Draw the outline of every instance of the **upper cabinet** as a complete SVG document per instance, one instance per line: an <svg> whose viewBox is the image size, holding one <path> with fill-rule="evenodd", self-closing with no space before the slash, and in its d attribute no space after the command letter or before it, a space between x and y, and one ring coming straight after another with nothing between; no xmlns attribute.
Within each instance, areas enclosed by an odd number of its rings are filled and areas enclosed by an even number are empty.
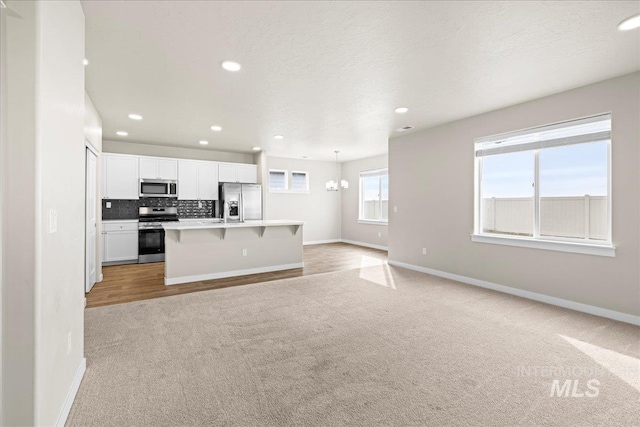
<svg viewBox="0 0 640 427"><path fill-rule="evenodd" d="M218 200L218 164L214 162L200 161L184 161L180 160L178 167L178 200Z"/></svg>
<svg viewBox="0 0 640 427"><path fill-rule="evenodd" d="M198 199L203 200L218 200L218 181L219 167L217 163L209 162L199 162L198 167Z"/></svg>
<svg viewBox="0 0 640 427"><path fill-rule="evenodd" d="M198 200L198 162L192 161L184 161L180 160L178 167L178 200Z"/></svg>
<svg viewBox="0 0 640 427"><path fill-rule="evenodd" d="M110 199L138 199L139 195L138 186L139 182L138 157L134 156L129 156L106 154L102 154L103 174L103 198Z"/></svg>
<svg viewBox="0 0 640 427"><path fill-rule="evenodd" d="M139 157L139 167L140 179L178 180L178 160L147 157Z"/></svg>
<svg viewBox="0 0 640 427"><path fill-rule="evenodd" d="M219 163L219 171L218 178L219 182L246 183L257 183L257 165L225 163Z"/></svg>
<svg viewBox="0 0 640 427"><path fill-rule="evenodd" d="M218 182L247 183L257 183L257 165L233 163L220 163L211 161L189 160L104 153L102 157L103 189L103 199L139 199L140 179L163 180L178 181L178 200L218 200Z"/></svg>

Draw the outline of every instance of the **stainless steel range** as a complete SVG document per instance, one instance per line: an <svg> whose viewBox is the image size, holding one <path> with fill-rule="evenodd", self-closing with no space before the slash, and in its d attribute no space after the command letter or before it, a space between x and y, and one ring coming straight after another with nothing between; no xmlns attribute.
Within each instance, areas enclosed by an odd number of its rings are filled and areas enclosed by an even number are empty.
<svg viewBox="0 0 640 427"><path fill-rule="evenodd" d="M176 207L139 207L139 254L138 263L144 263L161 262L165 260L165 233L161 223L178 221L178 213Z"/></svg>

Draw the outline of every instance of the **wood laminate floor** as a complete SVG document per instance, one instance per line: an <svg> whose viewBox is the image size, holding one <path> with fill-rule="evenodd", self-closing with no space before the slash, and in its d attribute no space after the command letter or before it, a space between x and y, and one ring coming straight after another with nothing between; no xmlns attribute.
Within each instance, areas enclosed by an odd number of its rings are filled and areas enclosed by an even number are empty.
<svg viewBox="0 0 640 427"><path fill-rule="evenodd" d="M103 267L103 281L96 284L86 296L87 300L87 308L109 305L214 289L264 282L281 279L354 269L386 262L388 252L342 243L304 246L304 268L266 273L211 280L168 286L164 286L164 263L119 265Z"/></svg>

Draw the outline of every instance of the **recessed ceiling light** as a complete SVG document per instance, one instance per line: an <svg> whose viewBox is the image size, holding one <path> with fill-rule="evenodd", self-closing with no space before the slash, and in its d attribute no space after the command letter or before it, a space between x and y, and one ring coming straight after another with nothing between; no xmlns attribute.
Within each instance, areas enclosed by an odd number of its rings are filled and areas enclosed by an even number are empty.
<svg viewBox="0 0 640 427"><path fill-rule="evenodd" d="M128 136L128 133L125 131L117 131L116 134L120 136Z"/></svg>
<svg viewBox="0 0 640 427"><path fill-rule="evenodd" d="M624 20L618 24L618 29L622 31L625 31L634 29L640 27L640 14L639 14L632 16Z"/></svg>
<svg viewBox="0 0 640 427"><path fill-rule="evenodd" d="M230 61L229 60L222 62L222 66L225 70L235 72L240 70L241 69L241 65L234 61Z"/></svg>
<svg viewBox="0 0 640 427"><path fill-rule="evenodd" d="M400 114L404 114L404 113L408 112L408 108L406 107L399 107L395 109L395 112Z"/></svg>
<svg viewBox="0 0 640 427"><path fill-rule="evenodd" d="M201 140L200 139L199 144L203 145L207 145L208 143L209 142L205 140Z"/></svg>
<svg viewBox="0 0 640 427"><path fill-rule="evenodd" d="M222 127L217 125L214 125L209 128L213 131L214 131L218 132L222 130Z"/></svg>
<svg viewBox="0 0 640 427"><path fill-rule="evenodd" d="M89 63L88 59L85 58L83 61L83 63L85 66L89 65Z"/></svg>
<svg viewBox="0 0 640 427"><path fill-rule="evenodd" d="M129 114L128 117L133 120L142 120L142 116L138 114Z"/></svg>
<svg viewBox="0 0 640 427"><path fill-rule="evenodd" d="M252 147L253 151L260 151L261 149L261 147L255 146L256 147Z"/></svg>
<svg viewBox="0 0 640 427"><path fill-rule="evenodd" d="M394 130L398 132L403 132L408 130L413 129L413 126L406 126L396 129Z"/></svg>
<svg viewBox="0 0 640 427"><path fill-rule="evenodd" d="M281 140L285 137L282 135L276 135L275 134L274 139Z"/></svg>

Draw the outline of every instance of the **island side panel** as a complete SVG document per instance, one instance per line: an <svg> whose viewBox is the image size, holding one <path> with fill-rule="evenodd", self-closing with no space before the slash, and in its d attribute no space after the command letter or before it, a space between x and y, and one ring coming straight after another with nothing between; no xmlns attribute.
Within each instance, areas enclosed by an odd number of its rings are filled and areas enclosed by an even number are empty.
<svg viewBox="0 0 640 427"><path fill-rule="evenodd" d="M303 229L301 225L295 234L296 226L267 226L263 231L261 227L214 229L165 230L165 284L168 285L271 271L303 267ZM243 249L247 250L247 255L243 256Z"/></svg>

